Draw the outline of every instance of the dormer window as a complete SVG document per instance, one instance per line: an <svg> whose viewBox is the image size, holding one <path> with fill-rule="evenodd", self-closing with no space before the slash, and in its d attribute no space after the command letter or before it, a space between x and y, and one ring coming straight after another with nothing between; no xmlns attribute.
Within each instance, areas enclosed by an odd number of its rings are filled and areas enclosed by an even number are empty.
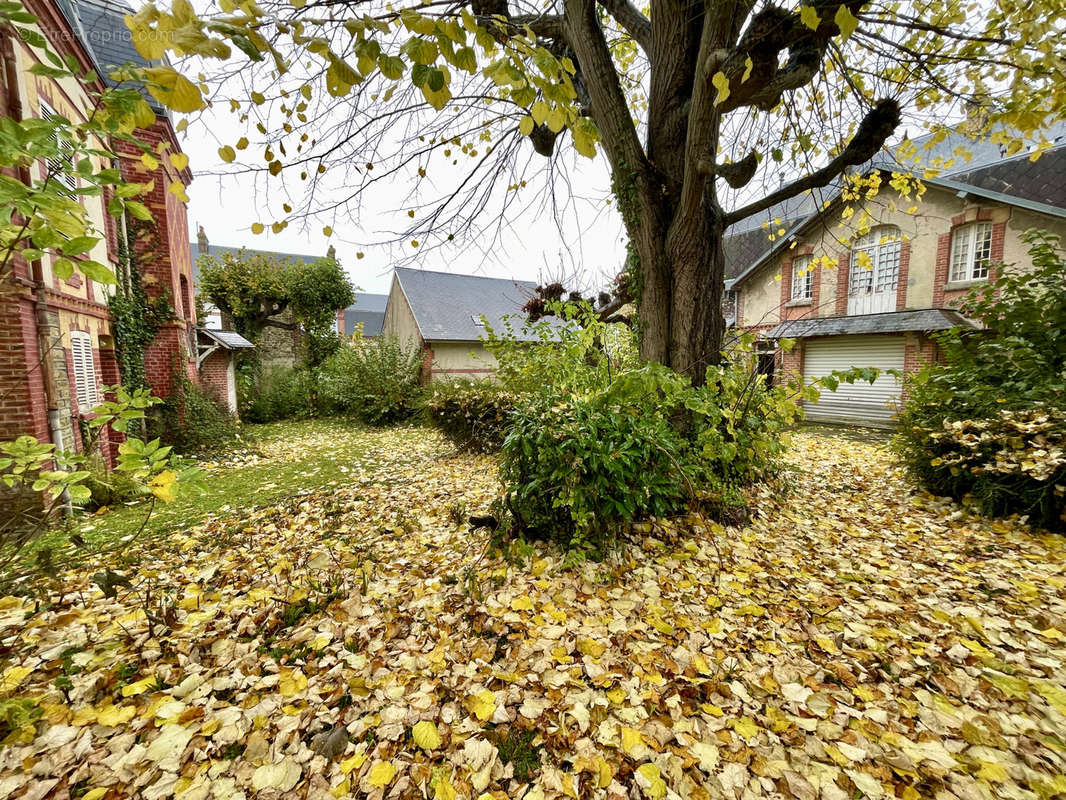
<svg viewBox="0 0 1066 800"><path fill-rule="evenodd" d="M478 315L471 314L470 316L473 324L478 327L485 327L485 322L482 316Z"/></svg>

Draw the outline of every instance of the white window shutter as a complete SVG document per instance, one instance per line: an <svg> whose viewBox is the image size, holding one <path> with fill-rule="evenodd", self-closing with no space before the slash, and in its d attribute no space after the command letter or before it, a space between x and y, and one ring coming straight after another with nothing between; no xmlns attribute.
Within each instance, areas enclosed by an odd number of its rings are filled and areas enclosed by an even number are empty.
<svg viewBox="0 0 1066 800"><path fill-rule="evenodd" d="M77 331L70 332L74 385L79 411L88 411L99 402L94 361L91 338L88 333Z"/></svg>

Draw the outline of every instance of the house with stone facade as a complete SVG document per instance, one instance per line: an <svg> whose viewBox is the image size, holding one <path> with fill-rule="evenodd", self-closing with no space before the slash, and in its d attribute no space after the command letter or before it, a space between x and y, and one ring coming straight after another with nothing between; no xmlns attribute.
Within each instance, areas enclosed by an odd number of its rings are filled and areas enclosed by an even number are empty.
<svg viewBox="0 0 1066 800"><path fill-rule="evenodd" d="M919 200L905 198L889 188L892 164L871 165L883 178L882 189L859 208L849 222L841 222L844 202L837 192L799 198L734 232L728 244L727 314L738 328L758 332L766 366L775 370L779 379L790 374L809 380L855 366L885 369L877 381L846 384L805 407L808 420L890 426L901 399L901 381L887 370L910 373L939 357L931 333L953 327L981 328L980 321L963 318L956 307L971 288L995 280L997 268L1024 269L1030 265L1022 234L1035 227L1066 237L1066 125L1048 132L1052 145L1034 160L1035 150L1008 157L992 138L972 142L960 133L942 141L920 140L914 143L927 163L950 164L924 180L925 191ZM855 221L865 211L869 230L855 231ZM791 351L778 346L782 338L796 341ZM971 152L968 160L958 155L961 147Z"/></svg>
<svg viewBox="0 0 1066 800"><path fill-rule="evenodd" d="M121 382L107 303L115 287L99 284L78 273L65 281L55 275L48 257L29 263L17 260L0 295L0 440L27 433L64 449L80 448L82 422L101 398L101 386ZM122 17L131 10L117 0L25 0L27 9L38 18L37 28L57 54L75 60L85 72L97 75L91 84L50 78L30 71L42 55L30 42L0 30L0 47L4 69L0 79L0 115L18 119L56 115L83 120L92 107L91 95L103 89L113 68L128 62L145 64L132 45ZM157 395L169 395L176 375L198 381L195 357L195 311L185 203L170 188L187 186L193 178L188 169L175 169L168 158L159 158L156 166L149 168L132 148L118 144L118 166L127 181L153 182L153 188L142 200L155 217L151 231L131 244L143 285L150 298L165 297L174 311L145 353L146 380ZM79 197L104 238L88 256L115 268L120 261L121 241L133 241L126 220L116 220L106 213L108 195ZM181 153L169 113L151 100L156 119L137 134L162 152ZM114 447L104 446L104 458L113 459ZM69 177L74 189L78 179Z"/></svg>

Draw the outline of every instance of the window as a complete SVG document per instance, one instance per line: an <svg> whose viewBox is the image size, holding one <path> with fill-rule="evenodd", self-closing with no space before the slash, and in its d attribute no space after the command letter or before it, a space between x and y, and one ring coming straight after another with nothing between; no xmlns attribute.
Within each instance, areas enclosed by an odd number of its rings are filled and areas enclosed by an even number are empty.
<svg viewBox="0 0 1066 800"><path fill-rule="evenodd" d="M992 223L982 222L970 224L959 228L952 233L950 282L957 282L987 279L989 273L989 265L991 257Z"/></svg>
<svg viewBox="0 0 1066 800"><path fill-rule="evenodd" d="M99 403L95 366L91 337L88 333L73 330L70 334L71 350L71 358L73 365L73 374L78 410L84 412L90 410Z"/></svg>
<svg viewBox="0 0 1066 800"><path fill-rule="evenodd" d="M898 282L901 241L900 230L894 226L879 226L855 241L852 250L850 273L849 294L860 294L881 293L895 291Z"/></svg>
<svg viewBox="0 0 1066 800"><path fill-rule="evenodd" d="M813 272L811 256L799 256L792 261L792 276L791 299L795 301L811 300L813 293Z"/></svg>
<svg viewBox="0 0 1066 800"><path fill-rule="evenodd" d="M485 327L485 321L483 315L477 315L471 314L470 317L473 324L478 327Z"/></svg>
<svg viewBox="0 0 1066 800"><path fill-rule="evenodd" d="M58 151L56 156L45 160L48 172L56 177L54 178L72 191L77 188L77 180L73 172L74 165L73 148L70 142L59 137L58 133L53 133L52 140L57 146ZM50 120L60 117L55 110L43 100L39 101L41 119Z"/></svg>

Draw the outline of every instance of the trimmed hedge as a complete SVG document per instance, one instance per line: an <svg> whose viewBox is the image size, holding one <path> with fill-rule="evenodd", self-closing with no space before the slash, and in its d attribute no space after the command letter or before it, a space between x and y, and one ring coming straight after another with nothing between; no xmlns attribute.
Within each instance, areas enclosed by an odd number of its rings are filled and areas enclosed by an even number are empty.
<svg viewBox="0 0 1066 800"><path fill-rule="evenodd" d="M461 449L485 453L496 452L500 450L511 426L518 396L497 384L487 381L458 381L446 383L439 383L432 386L426 400L426 415L429 422L443 432L446 437Z"/></svg>

